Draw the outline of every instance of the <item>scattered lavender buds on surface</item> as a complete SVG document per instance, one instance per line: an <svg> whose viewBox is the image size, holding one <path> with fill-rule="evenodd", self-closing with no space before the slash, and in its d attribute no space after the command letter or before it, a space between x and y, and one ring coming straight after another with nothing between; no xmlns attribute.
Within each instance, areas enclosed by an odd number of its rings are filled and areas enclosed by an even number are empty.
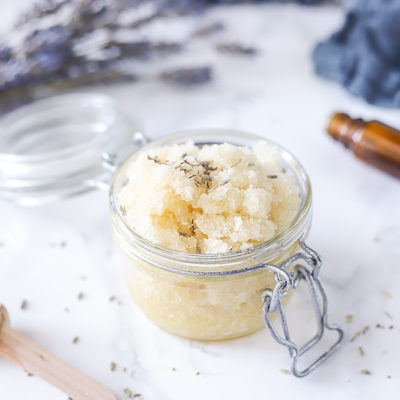
<svg viewBox="0 0 400 400"><path fill-rule="evenodd" d="M77 344L79 341L80 340L78 336L77 336L73 338L72 342L73 344Z"/></svg>
<svg viewBox="0 0 400 400"><path fill-rule="evenodd" d="M27 308L28 304L27 300L23 300L20 307L22 309L20 310L25 310Z"/></svg>
<svg viewBox="0 0 400 400"><path fill-rule="evenodd" d="M286 369L280 369L280 372L284 374L290 374L290 371Z"/></svg>
<svg viewBox="0 0 400 400"><path fill-rule="evenodd" d="M111 362L110 365L110 371L113 372L116 370L117 366L115 362Z"/></svg>
<svg viewBox="0 0 400 400"><path fill-rule="evenodd" d="M369 326L365 326L361 331L356 332L350 340L350 342L352 342L356 339L361 335L366 333L369 329Z"/></svg>
<svg viewBox="0 0 400 400"><path fill-rule="evenodd" d="M81 291L78 295L78 300L83 300L85 298L85 294L82 292Z"/></svg>
<svg viewBox="0 0 400 400"><path fill-rule="evenodd" d="M124 394L128 397L126 398L132 399L133 397L133 393L129 388L125 388L124 390Z"/></svg>
<svg viewBox="0 0 400 400"><path fill-rule="evenodd" d="M360 347L362 346L358 347L359 352L361 356L365 356L365 353L362 347Z"/></svg>
<svg viewBox="0 0 400 400"><path fill-rule="evenodd" d="M370 371L366 369L362 369L361 371L360 369L360 374L365 375L371 375L371 372Z"/></svg>
<svg viewBox="0 0 400 400"><path fill-rule="evenodd" d="M352 323L354 320L354 315L348 315L346 316L346 320L348 323Z"/></svg>
<svg viewBox="0 0 400 400"><path fill-rule="evenodd" d="M141 394L137 393L133 393L129 388L125 388L124 391L124 393L128 399L134 399L142 396Z"/></svg>

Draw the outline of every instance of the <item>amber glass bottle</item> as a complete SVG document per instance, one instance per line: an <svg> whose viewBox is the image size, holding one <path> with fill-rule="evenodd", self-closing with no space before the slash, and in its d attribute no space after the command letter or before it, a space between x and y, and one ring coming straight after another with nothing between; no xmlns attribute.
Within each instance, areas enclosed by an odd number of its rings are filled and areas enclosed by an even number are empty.
<svg viewBox="0 0 400 400"><path fill-rule="evenodd" d="M330 136L344 144L347 148L351 149L358 158L378 168L399 178L400 178L400 131L386 125L377 121L365 121L361 119L354 119L343 113L335 113L331 118L328 124L327 131Z"/></svg>

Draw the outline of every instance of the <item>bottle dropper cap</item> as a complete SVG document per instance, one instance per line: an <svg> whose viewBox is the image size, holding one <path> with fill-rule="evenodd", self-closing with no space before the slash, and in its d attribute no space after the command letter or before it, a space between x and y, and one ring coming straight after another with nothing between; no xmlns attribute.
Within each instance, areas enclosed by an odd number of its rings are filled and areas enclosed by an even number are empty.
<svg viewBox="0 0 400 400"><path fill-rule="evenodd" d="M361 119L353 119L348 115L344 113L336 113L331 116L328 125L326 129L329 135L335 139L343 143L347 148L351 144L354 133L358 131L362 127L365 125L365 121Z"/></svg>

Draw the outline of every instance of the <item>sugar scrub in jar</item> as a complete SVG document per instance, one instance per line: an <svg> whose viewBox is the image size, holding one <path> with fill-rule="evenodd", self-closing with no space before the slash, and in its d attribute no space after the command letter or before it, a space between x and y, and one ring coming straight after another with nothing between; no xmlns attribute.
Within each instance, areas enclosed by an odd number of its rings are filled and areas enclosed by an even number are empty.
<svg viewBox="0 0 400 400"><path fill-rule="evenodd" d="M191 339L207 341L228 339L246 335L262 328L264 324L261 310L262 302L261 296L264 290L275 286L274 273L265 269L245 271L263 263L279 264L298 251L298 241L309 229L311 218L311 191L308 178L300 164L287 152L275 144L256 136L230 131L202 131L188 133L151 143L129 157L118 169L114 177L111 192L113 234L125 257L127 282L134 299L151 320L164 329L174 334Z"/></svg>

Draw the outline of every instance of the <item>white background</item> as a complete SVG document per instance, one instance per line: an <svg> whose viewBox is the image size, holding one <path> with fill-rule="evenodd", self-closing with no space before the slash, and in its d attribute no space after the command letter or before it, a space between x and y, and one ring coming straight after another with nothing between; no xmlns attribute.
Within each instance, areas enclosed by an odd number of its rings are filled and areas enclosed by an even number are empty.
<svg viewBox="0 0 400 400"><path fill-rule="evenodd" d="M123 389L127 387L147 400L228 399L370 399L380 397L395 399L400 391L400 229L400 182L365 165L325 134L324 127L331 111L343 110L354 116L379 119L400 126L399 110L379 109L351 96L339 86L314 76L310 55L314 45L340 26L343 12L334 6L312 7L266 5L218 8L206 14L205 21L223 20L227 27L222 37L258 47L261 54L248 60L217 54L211 50L215 36L178 60L184 64L198 62L215 65L214 83L190 90L172 88L153 81L94 89L111 95L127 110L142 121L147 135L154 138L175 130L214 127L241 129L259 134L281 143L301 160L311 177L314 193L314 218L309 243L324 256L323 276L330 299L330 320L342 324L346 331L345 343L338 354L311 376L300 380L282 373L280 368L289 368L287 352L274 343L266 329L243 339L220 343L202 344L174 337L160 330L147 320L131 301L117 273L119 263L111 237L106 193L98 192L43 207L23 209L8 203L0 203L0 300L9 310L14 327L71 364L113 389L120 399L124 398ZM24 371L4 358L0 358L0 399L11 400L61 400L67 397L36 377L28 377ZM1 1L0 7L3 29L11 23L13 15L29 1ZM293 306L293 330L306 331L312 324L308 311L301 313L301 306ZM367 324L370 330L351 344L349 339ZM115 373L108 370L111 360L118 364ZM26 310L19 309L23 298L29 302ZM345 321L347 313L356 316L351 324ZM107 301L114 294L123 304ZM370 369L371 375L360 375L360 369ZM85 299L77 301L78 292L85 292ZM79 344L71 344L74 336L80 336ZM358 346L364 348L365 356L360 355ZM376 323L384 325L385 329L374 328ZM164 60L155 65L162 67Z"/></svg>

